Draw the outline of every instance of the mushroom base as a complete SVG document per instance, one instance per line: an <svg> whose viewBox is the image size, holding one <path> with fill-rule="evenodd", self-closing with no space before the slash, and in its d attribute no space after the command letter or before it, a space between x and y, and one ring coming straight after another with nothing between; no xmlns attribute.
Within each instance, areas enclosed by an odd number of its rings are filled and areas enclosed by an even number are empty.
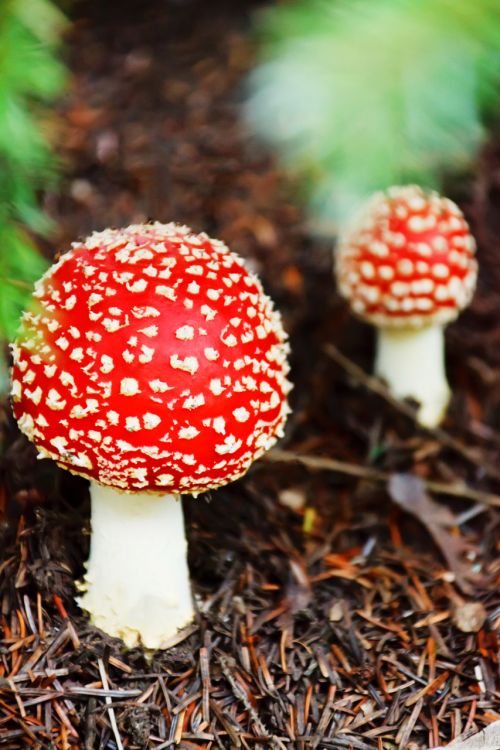
<svg viewBox="0 0 500 750"><path fill-rule="evenodd" d="M417 417L420 424L430 428L437 426L443 417L450 398L450 390L446 378L444 356L444 332L442 326L434 325L417 330L411 329L382 329L378 331L377 351L375 365L375 374L386 381L392 394L399 399L412 398L420 404Z"/></svg>
<svg viewBox="0 0 500 750"><path fill-rule="evenodd" d="M190 623L194 614L186 555L187 551L182 504L179 497L174 495L159 496L141 493L127 495L91 482L92 530L90 554L82 588L84 592L77 603L89 613L92 623L111 636L120 637L129 648L140 644L149 649L163 649L179 629Z"/></svg>

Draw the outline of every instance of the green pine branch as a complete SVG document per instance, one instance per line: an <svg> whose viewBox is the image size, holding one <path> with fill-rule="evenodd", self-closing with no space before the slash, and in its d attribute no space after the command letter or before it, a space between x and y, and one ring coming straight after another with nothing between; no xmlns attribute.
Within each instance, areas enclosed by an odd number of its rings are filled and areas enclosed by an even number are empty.
<svg viewBox="0 0 500 750"><path fill-rule="evenodd" d="M276 148L287 167L304 181L313 214L329 219L345 218L370 192L396 184L415 182L439 189L444 174L468 167L484 137L485 118L498 117L498 95L500 88L500 4L498 0L302 0L273 7L260 16L261 58L250 79L250 95L245 114L252 128Z"/></svg>
<svg viewBox="0 0 500 750"><path fill-rule="evenodd" d="M42 274L46 264L29 239L26 228L43 235L50 230L51 224L38 206L37 193L53 181L57 171L56 160L51 149L50 134L47 130L47 106L63 89L66 77L65 70L58 58L58 49L64 18L51 0L2 0L0 11L0 340L10 340L16 331L21 311L25 306L30 295L33 281Z"/></svg>

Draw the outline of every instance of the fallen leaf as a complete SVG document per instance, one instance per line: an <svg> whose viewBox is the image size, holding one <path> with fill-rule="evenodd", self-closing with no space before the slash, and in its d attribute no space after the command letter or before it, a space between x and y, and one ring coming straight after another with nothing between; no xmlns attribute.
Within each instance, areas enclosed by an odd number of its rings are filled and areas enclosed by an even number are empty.
<svg viewBox="0 0 500 750"><path fill-rule="evenodd" d="M426 493L425 486L421 479L410 474L399 473L391 476L388 483L388 491L391 498L401 509L417 518L427 529L444 558L458 585L464 593L472 594L474 590L472 584L477 586L481 579L478 575L471 570L468 564L464 562L463 557L466 552L470 551L471 547L461 536L450 533L450 529L459 527L454 514L446 507L437 503Z"/></svg>

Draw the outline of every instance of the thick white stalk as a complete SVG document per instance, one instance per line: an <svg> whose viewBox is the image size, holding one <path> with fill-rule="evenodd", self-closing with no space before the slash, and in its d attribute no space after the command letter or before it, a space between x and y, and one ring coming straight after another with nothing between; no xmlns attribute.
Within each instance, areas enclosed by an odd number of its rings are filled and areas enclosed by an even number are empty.
<svg viewBox="0 0 500 750"><path fill-rule="evenodd" d="M399 399L410 397L419 402L418 420L425 427L435 427L443 417L450 398L450 391L446 377L444 357L444 335L443 326L435 325L416 330L412 329L379 329L378 334L375 373L386 381L393 395Z"/></svg>
<svg viewBox="0 0 500 750"><path fill-rule="evenodd" d="M173 495L160 496L141 493L128 494L118 493L114 489L91 482L92 530L90 554L83 586L84 593L79 601L80 606L89 612L92 622L109 635L121 637L129 648L140 643L151 650L161 648L180 629L193 619L193 606L186 555L187 549L181 500Z"/></svg>

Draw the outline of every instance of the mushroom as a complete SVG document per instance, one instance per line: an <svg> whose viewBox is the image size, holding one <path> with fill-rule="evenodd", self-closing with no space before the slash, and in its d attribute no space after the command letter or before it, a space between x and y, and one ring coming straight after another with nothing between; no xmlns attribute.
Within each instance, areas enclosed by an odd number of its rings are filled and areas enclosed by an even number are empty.
<svg viewBox="0 0 500 750"><path fill-rule="evenodd" d="M392 393L399 399L410 397L419 402L418 420L425 427L434 427L439 423L446 409L450 395L444 364L444 327L470 302L476 285L477 265L475 258L475 242L460 209L450 200L434 192L427 192L415 185L392 188L374 195L339 241L336 257L336 272L340 293L349 300L354 313L376 327L378 332L375 373L387 382Z"/></svg>
<svg viewBox="0 0 500 750"><path fill-rule="evenodd" d="M141 643L148 648L162 648L177 630L192 621L193 607L186 556L186 545L180 493L198 494L236 480L281 436L288 409L287 344L279 316L256 277L245 268L243 261L221 242L178 225L154 223L95 233L62 256L35 285L34 306L23 316L20 333L13 347L12 395L14 412L22 431L35 443L41 458L50 458L66 469L90 479L92 518L91 548L80 603L96 626L130 646Z"/></svg>

